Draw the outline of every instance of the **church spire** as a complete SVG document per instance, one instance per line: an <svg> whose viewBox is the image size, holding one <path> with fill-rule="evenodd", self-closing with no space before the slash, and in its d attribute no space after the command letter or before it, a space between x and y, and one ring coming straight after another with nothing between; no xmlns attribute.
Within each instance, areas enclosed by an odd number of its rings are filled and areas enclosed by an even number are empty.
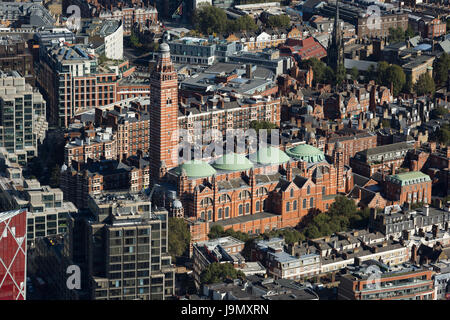
<svg viewBox="0 0 450 320"><path fill-rule="evenodd" d="M336 0L336 9L335 14L333 31L331 36L331 40L329 43L327 53L327 63L333 70L337 71L339 66L343 67L344 63L344 58L343 41L341 28L339 20L339 2L340 1Z"/></svg>

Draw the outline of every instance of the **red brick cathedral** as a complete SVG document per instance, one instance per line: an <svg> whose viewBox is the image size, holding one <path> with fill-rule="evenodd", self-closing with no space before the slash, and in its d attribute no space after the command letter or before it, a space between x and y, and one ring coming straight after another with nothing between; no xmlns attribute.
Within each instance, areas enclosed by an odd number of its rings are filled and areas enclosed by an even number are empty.
<svg viewBox="0 0 450 320"><path fill-rule="evenodd" d="M171 153L177 153L176 139L170 140L171 133L177 130L177 76L170 59L169 47L162 43L161 48L161 56L156 69L151 77L150 153L152 176L171 191L176 191L177 199L171 199L170 210L172 215L185 218L189 222L193 242L207 239L207 235L212 225L218 224L224 227L252 234L290 226L296 226L306 214L312 211L326 211L337 195L347 193L353 188L353 177L351 168L345 165L343 146L338 141L331 156L326 156L317 147L302 143L284 150L270 146L258 149L255 153L247 154L228 153L209 161L195 160L187 161L179 165L171 158Z"/></svg>

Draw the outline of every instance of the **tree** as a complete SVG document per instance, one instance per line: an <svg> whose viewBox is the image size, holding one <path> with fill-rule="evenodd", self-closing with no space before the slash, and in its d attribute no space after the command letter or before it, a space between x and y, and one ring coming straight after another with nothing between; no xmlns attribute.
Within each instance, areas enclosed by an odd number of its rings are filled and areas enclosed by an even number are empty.
<svg viewBox="0 0 450 320"><path fill-rule="evenodd" d="M326 66L327 65L315 57L307 60L303 60L301 63L303 68L306 69L312 68L314 76L313 83L314 85L323 82Z"/></svg>
<svg viewBox="0 0 450 320"><path fill-rule="evenodd" d="M228 19L224 10L210 5L203 5L195 14L195 26L197 30L205 34L222 33L226 31L228 23Z"/></svg>
<svg viewBox="0 0 450 320"><path fill-rule="evenodd" d="M390 87L392 82L393 88L393 95L396 96L400 93L406 82L406 76L403 70L400 66L394 64L390 65L386 61L382 61L378 64L377 75L377 82L385 86Z"/></svg>
<svg viewBox="0 0 450 320"><path fill-rule="evenodd" d="M254 120L250 122L250 129L254 129L258 134L261 129L265 129L268 130L268 134L270 134L270 131L277 128L276 124L273 123L268 121L260 121Z"/></svg>
<svg viewBox="0 0 450 320"><path fill-rule="evenodd" d="M254 31L258 28L254 20L249 15L245 15L238 18L235 23L237 28L236 32L237 31Z"/></svg>
<svg viewBox="0 0 450 320"><path fill-rule="evenodd" d="M336 216L343 215L356 212L358 210L354 201L346 197L340 195L335 198L335 202L331 205L328 211L328 213L332 216Z"/></svg>
<svg viewBox="0 0 450 320"><path fill-rule="evenodd" d="M61 171L58 165L56 165L52 168L50 176L49 184L52 188L56 188L59 187L60 175L60 171Z"/></svg>
<svg viewBox="0 0 450 320"><path fill-rule="evenodd" d="M133 31L132 30L130 37L130 43L133 48L140 48L142 45L139 40L139 39Z"/></svg>
<svg viewBox="0 0 450 320"><path fill-rule="evenodd" d="M266 25L271 28L285 28L290 26L290 19L288 15L272 15L274 16L270 16L267 20Z"/></svg>
<svg viewBox="0 0 450 320"><path fill-rule="evenodd" d="M367 71L366 72L367 79L370 81L371 80L376 80L377 78L377 71L375 67L373 66L375 65L370 65Z"/></svg>
<svg viewBox="0 0 450 320"><path fill-rule="evenodd" d="M440 57L436 60L434 70L433 68L434 74L434 79L436 80L436 84L439 86L445 86L447 83L450 71L450 55L444 52Z"/></svg>
<svg viewBox="0 0 450 320"><path fill-rule="evenodd" d="M433 79L427 72L422 74L414 85L414 89L416 93L420 96L428 94L434 94L435 90L435 84Z"/></svg>
<svg viewBox="0 0 450 320"><path fill-rule="evenodd" d="M325 70L324 68L323 78L322 82L328 84L334 85L336 82L336 75L334 71L330 66L326 66Z"/></svg>
<svg viewBox="0 0 450 320"><path fill-rule="evenodd" d="M441 126L438 132L437 137L439 142L445 144L446 146L450 145L450 124L446 124L442 126Z"/></svg>
<svg viewBox="0 0 450 320"><path fill-rule="evenodd" d="M433 119L439 119L446 115L449 112L447 108L440 106L438 106L438 107L431 110L431 115Z"/></svg>
<svg viewBox="0 0 450 320"><path fill-rule="evenodd" d="M215 239L221 237L224 233L224 229L222 226L218 225L215 225L211 227L209 232L208 234L208 238L211 239Z"/></svg>
<svg viewBox="0 0 450 320"><path fill-rule="evenodd" d="M354 81L358 80L359 74L359 72L357 68L355 67L354 67L350 70L350 74L353 81Z"/></svg>
<svg viewBox="0 0 450 320"><path fill-rule="evenodd" d="M406 31L405 32L405 39L408 39L414 37L416 34L413 29L409 24L408 27Z"/></svg>
<svg viewBox="0 0 450 320"><path fill-rule="evenodd" d="M305 235L295 229L288 228L290 229L273 230L269 232L264 233L264 238L269 239L275 237L280 237L284 238L285 242L288 244L293 244L305 240Z"/></svg>
<svg viewBox="0 0 450 320"><path fill-rule="evenodd" d="M395 28L391 28L393 27L389 28L389 34L388 38L390 43L396 43L394 42L404 41L405 37L405 33L401 27Z"/></svg>
<svg viewBox="0 0 450 320"><path fill-rule="evenodd" d="M245 279L245 276L243 272L234 268L232 264L228 263L221 263L215 262L208 265L206 269L202 272L200 276L200 280L202 284L210 284L223 282L226 279Z"/></svg>
<svg viewBox="0 0 450 320"><path fill-rule="evenodd" d="M190 243L191 235L187 224L182 218L169 217L168 226L168 243L169 247L168 251L173 257L182 255L188 250Z"/></svg>

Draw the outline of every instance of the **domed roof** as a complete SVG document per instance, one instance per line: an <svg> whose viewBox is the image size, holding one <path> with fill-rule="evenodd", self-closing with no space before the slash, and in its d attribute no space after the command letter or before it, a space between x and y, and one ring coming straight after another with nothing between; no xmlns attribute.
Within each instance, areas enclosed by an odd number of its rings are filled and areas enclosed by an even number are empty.
<svg viewBox="0 0 450 320"><path fill-rule="evenodd" d="M176 209L181 209L182 207L182 203L178 200L174 200L172 203L173 208Z"/></svg>
<svg viewBox="0 0 450 320"><path fill-rule="evenodd" d="M321 161L325 159L324 153L320 150L317 148L307 144L302 144L289 149L288 149L286 153L290 156L297 159L300 159L309 163L312 163Z"/></svg>
<svg viewBox="0 0 450 320"><path fill-rule="evenodd" d="M163 52L170 52L170 48L168 44L166 43L162 43L160 46L160 51Z"/></svg>
<svg viewBox="0 0 450 320"><path fill-rule="evenodd" d="M231 153L229 153L221 157L214 162L213 167L216 169L231 171L235 171L248 170L253 167L253 163L243 155L241 154Z"/></svg>
<svg viewBox="0 0 450 320"><path fill-rule="evenodd" d="M178 175L182 175L183 169L186 174L186 176L191 178L208 177L213 175L217 172L216 171L213 167L206 162L199 160L192 160L184 163L180 165L174 169L174 173Z"/></svg>
<svg viewBox="0 0 450 320"><path fill-rule="evenodd" d="M286 153L281 150L277 148L271 147L265 147L267 148L262 148L258 149L258 151L253 154L250 155L250 158L260 164L278 164L287 162L291 159L286 155Z"/></svg>

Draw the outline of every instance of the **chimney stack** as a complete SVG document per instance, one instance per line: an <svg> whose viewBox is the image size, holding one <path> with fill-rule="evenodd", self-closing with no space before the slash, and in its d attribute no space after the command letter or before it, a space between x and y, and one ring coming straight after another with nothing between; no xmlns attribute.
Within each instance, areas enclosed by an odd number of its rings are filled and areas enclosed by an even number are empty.
<svg viewBox="0 0 450 320"><path fill-rule="evenodd" d="M425 216L427 216L428 218L429 214L429 205L427 204L424 205L424 210Z"/></svg>

